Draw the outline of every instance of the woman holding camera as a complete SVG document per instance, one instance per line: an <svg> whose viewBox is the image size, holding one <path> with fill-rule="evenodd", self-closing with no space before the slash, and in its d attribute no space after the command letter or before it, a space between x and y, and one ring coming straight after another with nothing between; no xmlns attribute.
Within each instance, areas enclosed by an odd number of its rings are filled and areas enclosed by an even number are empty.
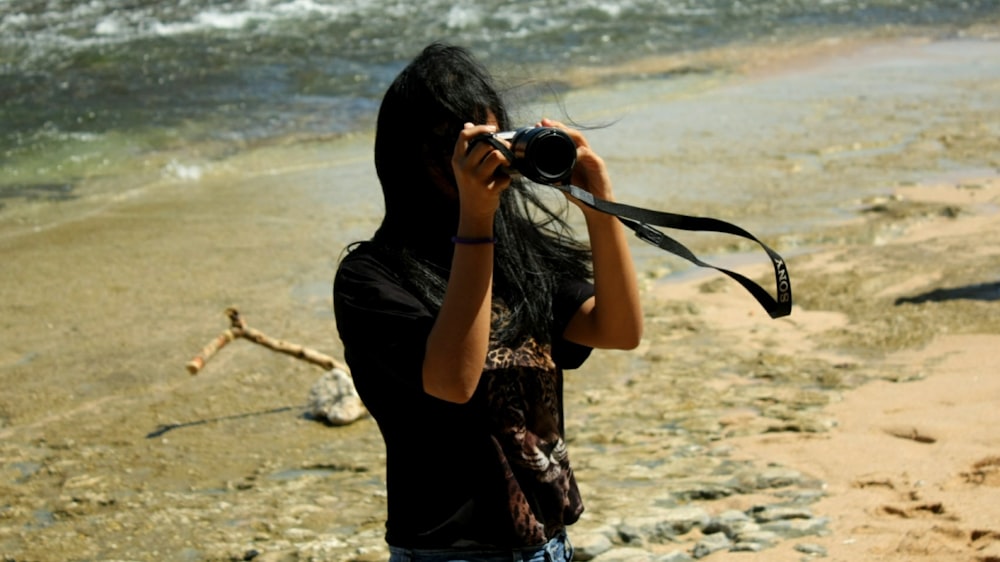
<svg viewBox="0 0 1000 562"><path fill-rule="evenodd" d="M613 217L578 204L585 217L590 246L576 242L564 220L519 179L511 179L509 155L480 138L512 127L491 75L464 49L433 43L400 73L381 102L375 141L375 162L385 201L385 218L371 240L353 245L339 266L334 285L334 303L338 329L357 390L382 431L387 455L388 514L386 538L393 561L496 560L569 560L573 555L564 534L583 509L564 442L562 370L579 367L593 348L632 349L641 341L642 318L635 274L622 225ZM603 199L612 199L611 183L603 160L590 149L582 133L545 119L538 125L563 129L578 147L571 183Z"/></svg>

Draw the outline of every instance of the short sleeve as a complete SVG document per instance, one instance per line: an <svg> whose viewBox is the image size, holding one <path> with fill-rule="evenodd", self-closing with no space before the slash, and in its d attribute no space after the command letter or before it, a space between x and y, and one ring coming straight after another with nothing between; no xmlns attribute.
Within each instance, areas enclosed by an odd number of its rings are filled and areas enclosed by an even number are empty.
<svg viewBox="0 0 1000 562"><path fill-rule="evenodd" d="M356 387L370 410L379 410L381 401L390 400L392 396L422 394L421 373L425 350L425 343L435 320L425 305L404 287L402 279L362 246L349 254L340 264L334 282L333 298L337 329L344 347L344 357L350 368ZM394 393L379 392L386 388L394 388Z"/></svg>
<svg viewBox="0 0 1000 562"><path fill-rule="evenodd" d="M585 301L595 294L593 284L583 281L567 281L562 284L553 300L553 360L563 369L572 369L579 368L590 355L593 348L565 340L563 336L570 321Z"/></svg>

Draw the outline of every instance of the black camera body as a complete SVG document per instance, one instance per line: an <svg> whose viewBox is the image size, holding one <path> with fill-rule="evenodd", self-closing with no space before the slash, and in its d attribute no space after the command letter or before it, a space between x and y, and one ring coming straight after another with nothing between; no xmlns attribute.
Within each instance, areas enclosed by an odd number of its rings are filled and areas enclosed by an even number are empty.
<svg viewBox="0 0 1000 562"><path fill-rule="evenodd" d="M576 145L564 130L553 127L526 127L511 131L500 132L490 135L482 135L472 142L487 142L503 152L511 163L510 167L505 167L501 170L512 177L521 176L539 184L550 185L559 185L568 183L576 162ZM509 149L497 139L507 140L510 144Z"/></svg>

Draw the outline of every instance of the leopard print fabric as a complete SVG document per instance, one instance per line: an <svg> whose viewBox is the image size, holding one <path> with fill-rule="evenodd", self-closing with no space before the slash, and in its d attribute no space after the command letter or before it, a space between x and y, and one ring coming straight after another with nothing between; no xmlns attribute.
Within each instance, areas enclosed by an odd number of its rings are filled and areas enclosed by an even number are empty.
<svg viewBox="0 0 1000 562"><path fill-rule="evenodd" d="M578 519L583 508L561 431L561 418L560 372L551 358L551 346L544 346L529 338L513 349L491 340L484 373L494 443L501 465L506 473L507 495L516 541L525 546L541 544ZM504 308L494 307L494 323L504 321Z"/></svg>

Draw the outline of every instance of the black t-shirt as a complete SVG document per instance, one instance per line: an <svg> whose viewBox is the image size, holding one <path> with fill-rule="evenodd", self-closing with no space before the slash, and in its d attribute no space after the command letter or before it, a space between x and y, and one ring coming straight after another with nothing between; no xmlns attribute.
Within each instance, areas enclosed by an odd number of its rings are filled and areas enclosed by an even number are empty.
<svg viewBox="0 0 1000 562"><path fill-rule="evenodd" d="M356 388L380 428L386 445L388 508L386 541L391 545L412 548L441 548L490 545L505 548L537 545L575 521L583 510L563 440L562 403L562 369L578 368L589 355L590 348L565 341L560 335L581 304L594 293L592 285L583 280L562 286L553 299L552 345L539 345L530 339L513 349L492 342L484 372L474 396L467 404L455 404L435 398L423 392L421 371L427 339L436 315L410 291L400 273L392 269L370 243L356 247L340 264L334 286L334 303L337 325ZM494 303L494 322L503 322L505 312L501 303Z"/></svg>

